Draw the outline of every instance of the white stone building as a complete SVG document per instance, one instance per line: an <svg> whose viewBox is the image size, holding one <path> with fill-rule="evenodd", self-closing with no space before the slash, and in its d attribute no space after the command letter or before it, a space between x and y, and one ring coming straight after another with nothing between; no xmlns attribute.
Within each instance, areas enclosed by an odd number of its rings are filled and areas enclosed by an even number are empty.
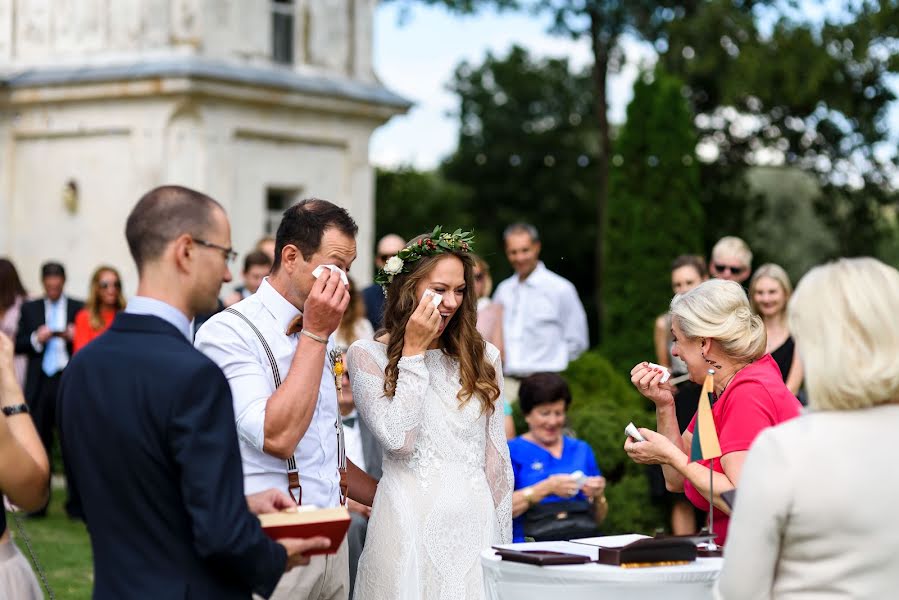
<svg viewBox="0 0 899 600"><path fill-rule="evenodd" d="M221 201L231 217L233 247L244 255L279 219L283 209L302 197L318 196L347 207L360 226L356 275L361 285L370 279L373 226L373 172L368 160L369 138L375 128L409 108L409 102L385 89L377 80L371 64L373 13L377 0L0 0L0 253L14 260L30 293L39 293L39 265L52 258L67 265L69 294L84 297L93 268L109 262L123 273L126 295L135 293L136 275L124 238L125 218L142 193L159 184L172 183L194 187ZM241 266L232 269L237 284Z"/></svg>

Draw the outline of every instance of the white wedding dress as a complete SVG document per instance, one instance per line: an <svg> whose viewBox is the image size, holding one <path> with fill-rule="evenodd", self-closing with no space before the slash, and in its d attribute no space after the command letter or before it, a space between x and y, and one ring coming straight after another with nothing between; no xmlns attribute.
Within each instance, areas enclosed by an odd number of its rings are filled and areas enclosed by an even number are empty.
<svg viewBox="0 0 899 600"><path fill-rule="evenodd" d="M354 342L346 358L357 410L384 449L383 473L372 509L365 545L358 567L354 595L357 600L436 600L483 599L484 593L479 553L494 544L511 542L513 474L504 429L503 401L498 399L491 415L481 414L481 402L475 397L460 408L457 394L461 386L458 363L440 350L429 350L423 355L401 358L395 396L387 399L383 392L386 345L368 340ZM499 386L503 386L498 349L487 343L486 358L495 366Z"/></svg>

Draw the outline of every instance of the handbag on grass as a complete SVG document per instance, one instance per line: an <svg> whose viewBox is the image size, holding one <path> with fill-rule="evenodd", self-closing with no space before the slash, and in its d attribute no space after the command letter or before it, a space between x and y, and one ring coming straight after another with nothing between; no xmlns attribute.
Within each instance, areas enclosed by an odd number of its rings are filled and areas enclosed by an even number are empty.
<svg viewBox="0 0 899 600"><path fill-rule="evenodd" d="M588 500L567 500L563 501L539 503L533 506L524 513L523 531L525 537L530 537L537 541L556 541L598 536L600 531L595 519L593 506Z"/></svg>

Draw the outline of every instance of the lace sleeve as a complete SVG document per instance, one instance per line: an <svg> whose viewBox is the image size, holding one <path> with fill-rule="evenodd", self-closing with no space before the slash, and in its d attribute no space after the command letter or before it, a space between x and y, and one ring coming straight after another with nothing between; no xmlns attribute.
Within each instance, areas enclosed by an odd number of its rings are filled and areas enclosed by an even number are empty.
<svg viewBox="0 0 899 600"><path fill-rule="evenodd" d="M495 404L495 409L487 420L487 437L485 463L485 471L487 480L492 492L495 508L498 543L512 543L512 494L514 482L508 443L505 436L503 404L504 400L502 368L498 349L489 343L487 349L487 358L492 360L500 390L500 395Z"/></svg>
<svg viewBox="0 0 899 600"><path fill-rule="evenodd" d="M361 343L353 343L347 354L347 365L352 387L354 402L359 413L386 453L396 457L406 456L412 452L423 413L424 399L429 381L424 355L401 358L398 364L398 378L394 398L387 398L384 394L384 369Z"/></svg>

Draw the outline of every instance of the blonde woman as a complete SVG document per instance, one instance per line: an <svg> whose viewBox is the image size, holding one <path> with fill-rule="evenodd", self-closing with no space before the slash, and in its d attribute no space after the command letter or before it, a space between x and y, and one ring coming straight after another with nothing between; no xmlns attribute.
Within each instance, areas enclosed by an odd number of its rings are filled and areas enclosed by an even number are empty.
<svg viewBox="0 0 899 600"><path fill-rule="evenodd" d="M752 308L755 313L762 317L767 333L766 351L776 362L787 386L794 395L798 395L803 379L802 365L795 350L795 344L787 322L787 304L793 289L788 274L781 266L771 263L767 263L758 268L753 275L750 282L749 295Z"/></svg>
<svg viewBox="0 0 899 600"><path fill-rule="evenodd" d="M121 278L117 270L110 266L102 266L96 269L92 277L88 297L83 308L76 314L74 324L73 353L77 352L90 342L108 329L116 315L125 308L126 303L122 290Z"/></svg>
<svg viewBox="0 0 899 600"><path fill-rule="evenodd" d="M789 325L799 344L811 410L798 419L760 433L746 459L719 586L720 596L728 600L832 598L877 599L895 597L899 576L899 514L896 510L899 482L896 476L896 433L899 429L899 328L895 307L899 306L899 271L871 258L853 258L814 268L801 280L789 304Z"/></svg>
<svg viewBox="0 0 899 600"><path fill-rule="evenodd" d="M752 313L744 290L737 282L711 279L673 300L671 306L673 346L672 353L686 363L691 382L702 383L711 367L715 372L715 393L718 398L711 409L723 455L714 462L714 526L718 544L726 542L730 510L719 494L737 487L746 453L758 432L799 415L801 405L784 384L776 364L765 352L766 336L761 318ZM672 491L683 491L690 502L700 510L709 511L710 462L706 460L690 462L689 457L696 417L682 434L679 429L675 412L674 389L670 383L661 383L662 371L643 362L636 365L631 372L631 380L635 387L656 405L658 433L644 428L639 429L646 441L626 440L624 448L632 459L641 464L661 464L668 489Z"/></svg>

